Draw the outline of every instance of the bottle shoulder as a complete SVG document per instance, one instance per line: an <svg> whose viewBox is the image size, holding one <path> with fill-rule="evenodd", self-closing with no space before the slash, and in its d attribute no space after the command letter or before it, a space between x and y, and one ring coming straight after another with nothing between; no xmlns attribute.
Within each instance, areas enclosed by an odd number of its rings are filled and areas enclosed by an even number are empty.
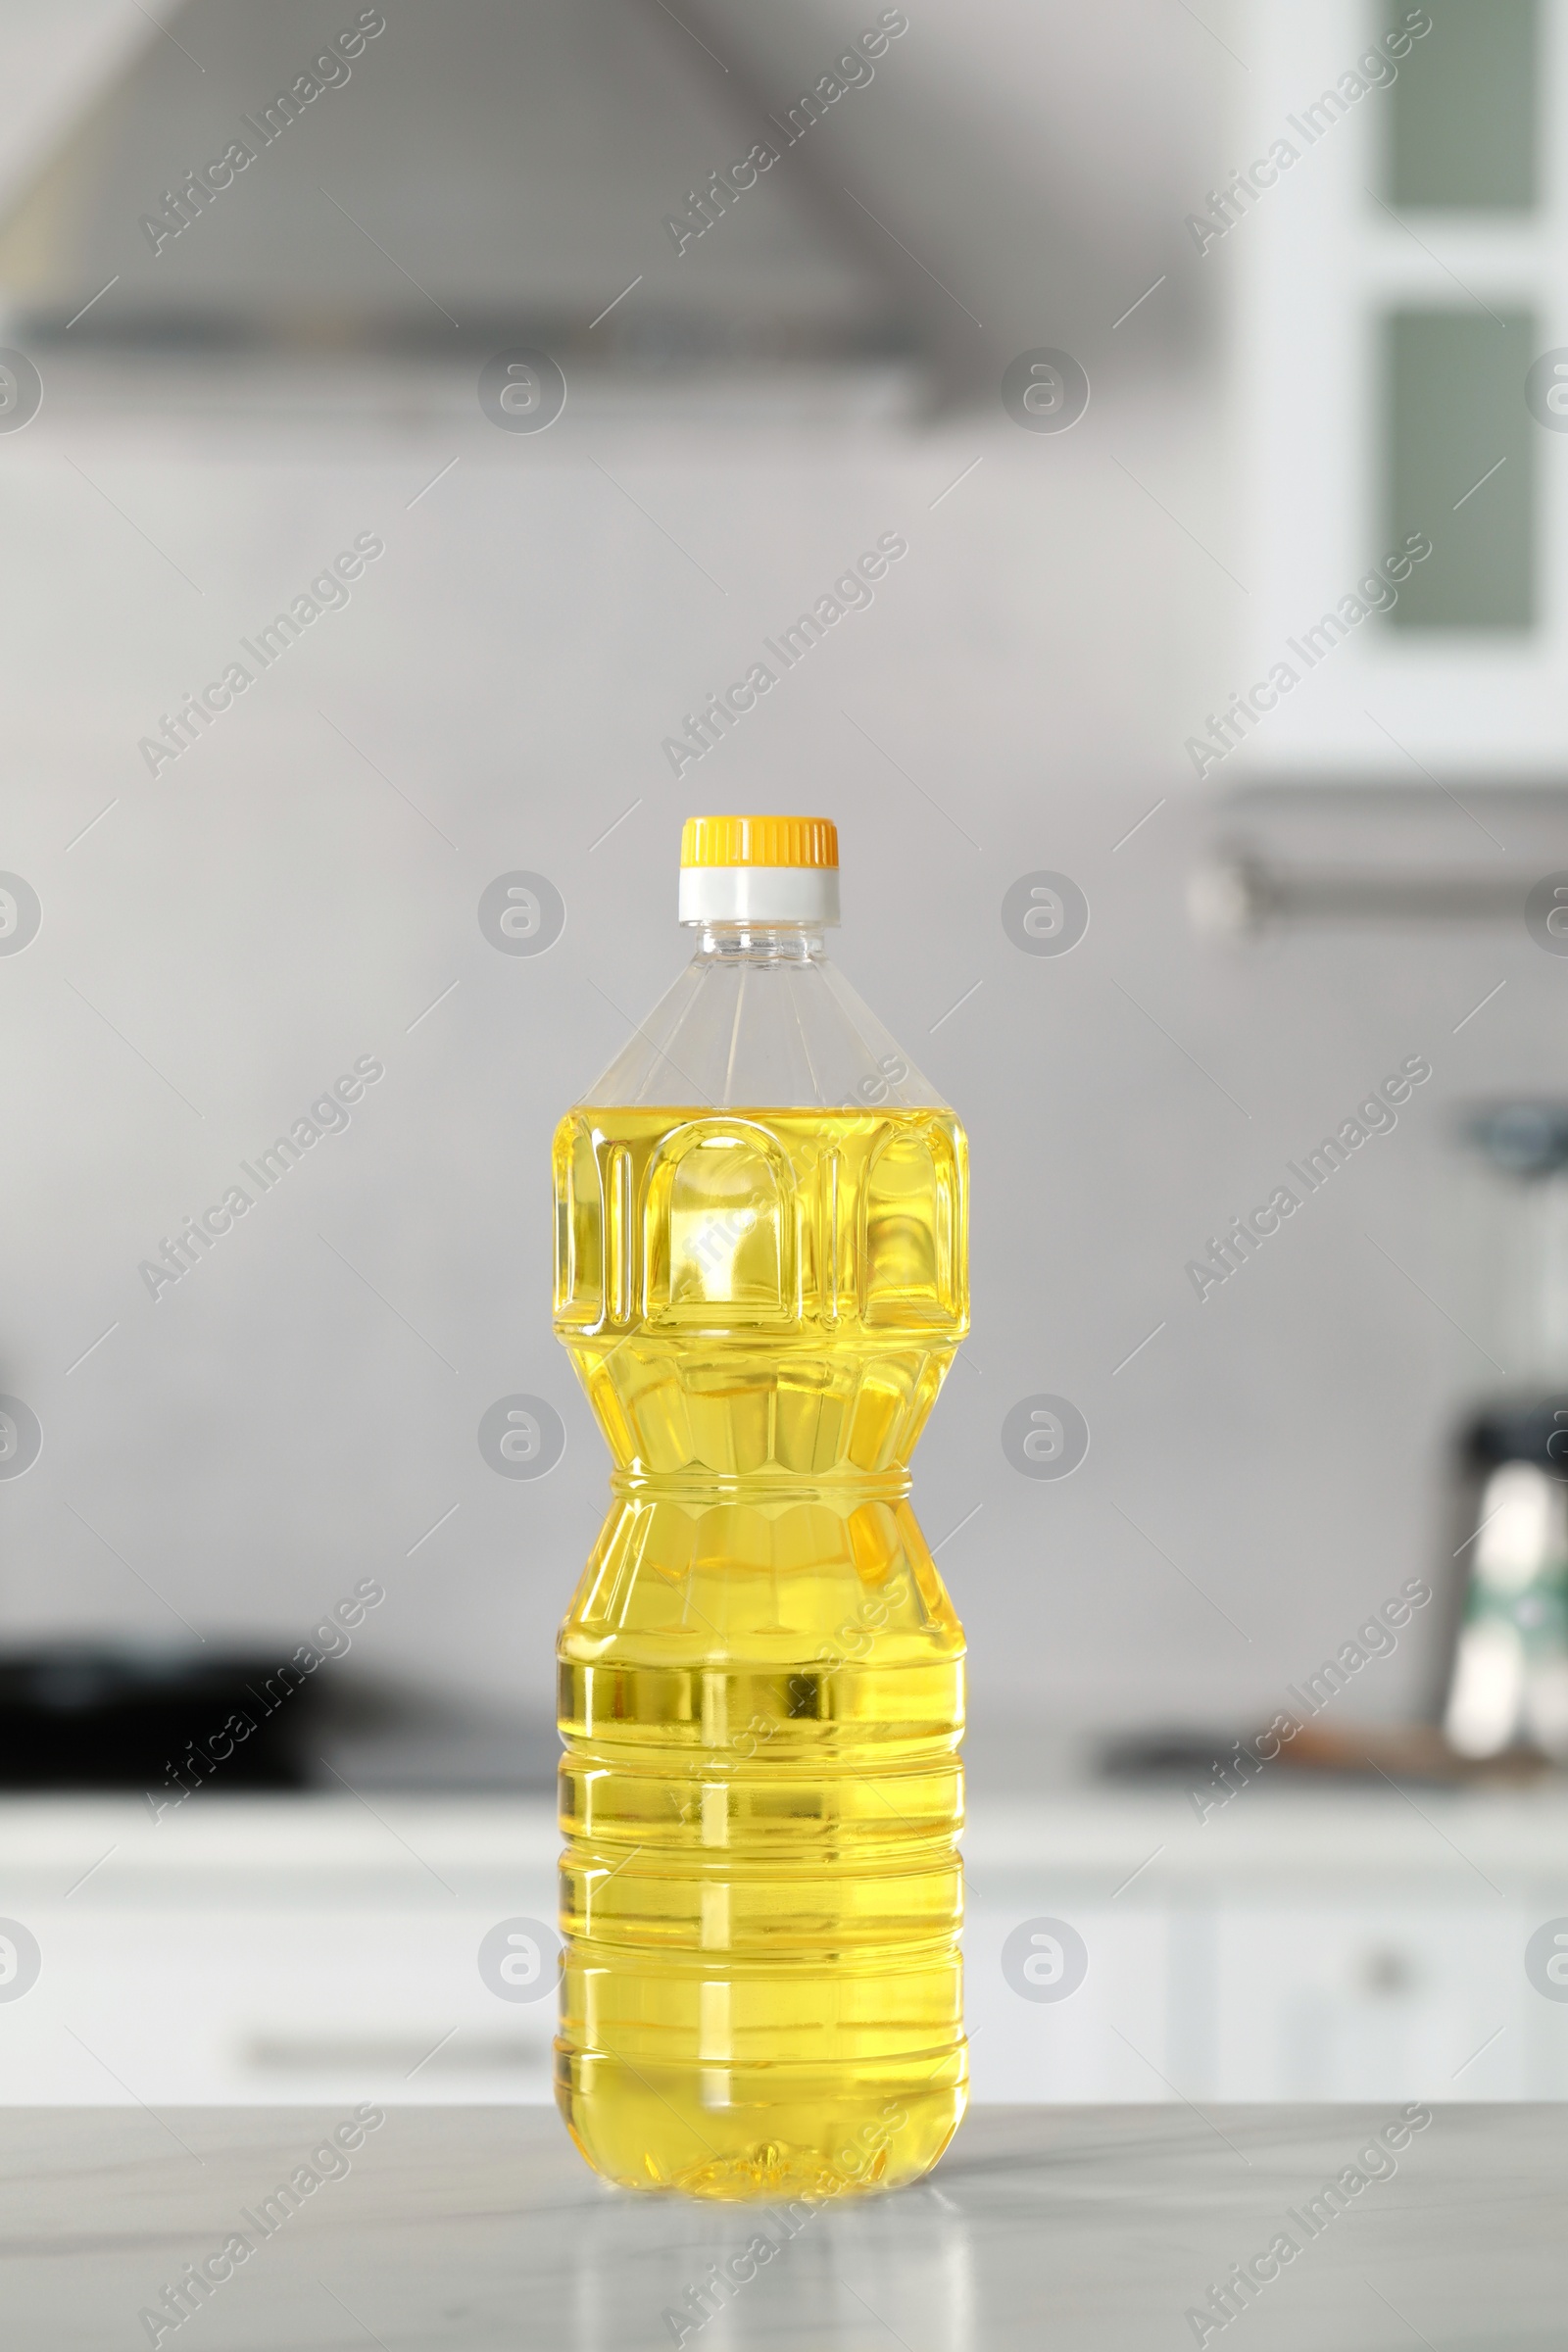
<svg viewBox="0 0 1568 2352"><path fill-rule="evenodd" d="M699 956L688 965L583 1097L582 1105L630 1107L695 1102L731 1110L756 1104L818 1109L949 1108L941 1095L826 956L759 957Z"/></svg>

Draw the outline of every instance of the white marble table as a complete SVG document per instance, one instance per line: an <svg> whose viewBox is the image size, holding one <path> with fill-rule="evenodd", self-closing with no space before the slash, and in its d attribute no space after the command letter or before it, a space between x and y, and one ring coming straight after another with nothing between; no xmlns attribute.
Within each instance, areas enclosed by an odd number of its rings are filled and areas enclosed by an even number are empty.
<svg viewBox="0 0 1568 2352"><path fill-rule="evenodd" d="M794 2236L768 2212L628 2196L598 2185L546 2110L491 2108L397 2108L311 2191L292 2213L261 2205L347 2118L342 2111L67 2109L0 2111L0 2309L12 2352L100 2352L157 2341L200 2352L422 2352L437 2346L537 2352L640 2352L681 2341L721 2352L1152 2352L1200 2340L1189 2311L1285 2231L1302 2247L1226 2326L1210 2325L1201 2340L1270 2352L1544 2352L1568 2340L1567 2107L1440 2107L1392 2162L1356 2158L1399 2110L1388 2107L978 2110L930 2182L906 2194L795 2216ZM236 2230L255 2248L177 2327L144 2320L189 2265L212 2261ZM760 2232L781 2247L699 2328L689 2295ZM1304 2203L1352 2165L1368 2183L1321 2206L1312 2237Z"/></svg>

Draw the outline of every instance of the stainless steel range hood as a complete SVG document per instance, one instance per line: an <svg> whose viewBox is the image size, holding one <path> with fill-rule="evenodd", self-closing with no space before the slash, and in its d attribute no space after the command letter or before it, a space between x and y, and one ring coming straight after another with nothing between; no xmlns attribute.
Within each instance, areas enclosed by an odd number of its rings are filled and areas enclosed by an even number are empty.
<svg viewBox="0 0 1568 2352"><path fill-rule="evenodd" d="M766 105L748 86L741 61L711 55L699 19L649 0L386 0L386 8L282 0L187 0L114 77L0 218L0 300L10 340L74 371L174 363L214 386L281 361L316 369L401 362L472 371L476 356L529 343L634 381L803 366L854 370L919 362L926 345L920 312L886 235L854 208L816 160L831 131L787 93Z"/></svg>

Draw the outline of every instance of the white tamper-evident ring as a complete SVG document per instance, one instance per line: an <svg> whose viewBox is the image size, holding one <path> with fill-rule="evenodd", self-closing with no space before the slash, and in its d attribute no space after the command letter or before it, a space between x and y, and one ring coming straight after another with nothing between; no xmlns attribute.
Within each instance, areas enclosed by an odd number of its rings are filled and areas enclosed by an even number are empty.
<svg viewBox="0 0 1568 2352"><path fill-rule="evenodd" d="M840 923L839 874L836 867L743 865L737 866L694 865L681 868L679 886L679 921L689 925L710 922L794 923L834 926Z"/></svg>

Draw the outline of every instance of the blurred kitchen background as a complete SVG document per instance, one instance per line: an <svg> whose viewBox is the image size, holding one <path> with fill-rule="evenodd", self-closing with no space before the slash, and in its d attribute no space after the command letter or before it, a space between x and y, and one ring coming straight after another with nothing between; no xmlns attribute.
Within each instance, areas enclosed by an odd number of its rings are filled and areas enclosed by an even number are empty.
<svg viewBox="0 0 1568 2352"><path fill-rule="evenodd" d="M1568 2096L1568 1318L1564 503L1568 496L1568 9L1562 0L911 0L906 11L619 1L0 0L0 604L8 662L0 792L0 2098L546 2097L550 2005L506 1994L480 1945L506 1921L552 1918L553 1633L603 1517L607 1457L549 1326L551 1129L678 970L678 824L704 808L820 810L841 827L845 970L964 1116L974 1152L974 1329L920 1448L914 1500L971 1640L970 2008L982 2098ZM908 552L725 740L675 775L664 744L886 532ZM169 1769L361 1589L278 1738L174 1807ZM140 1271L359 1064L351 1111L173 1284ZM500 1476L480 1421L510 1397L543 1399L566 1438L549 1476ZM564 917L539 954L505 950L480 900L513 875L546 879ZM1066 1476L1003 1443L1009 1412L1065 1398L1089 1432ZM1088 1971L1061 1998L1019 1979L1007 1938L1066 1925ZM356 546L314 618L266 666L242 649ZM206 723L188 703L239 660L255 681ZM1286 1185L1300 1208L1250 1246L1233 1229ZM1266 1763L1249 1742L1284 1709L1311 1725Z"/></svg>

